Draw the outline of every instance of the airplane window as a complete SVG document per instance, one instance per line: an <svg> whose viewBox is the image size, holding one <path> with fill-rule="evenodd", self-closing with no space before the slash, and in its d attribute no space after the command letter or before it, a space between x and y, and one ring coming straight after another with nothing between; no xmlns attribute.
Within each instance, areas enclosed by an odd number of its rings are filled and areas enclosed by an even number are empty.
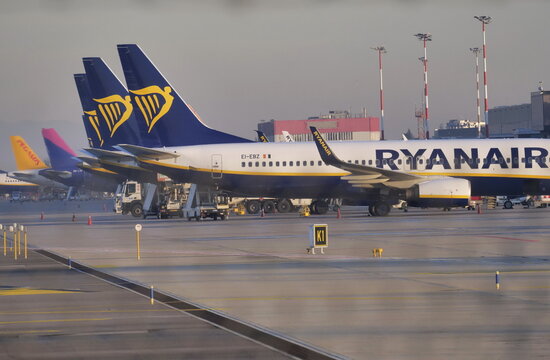
<svg viewBox="0 0 550 360"><path fill-rule="evenodd" d="M259 162L255 162L255 166L258 167L259 167Z"/></svg>
<svg viewBox="0 0 550 360"><path fill-rule="evenodd" d="M245 167L246 165L245 161L244 163L243 161L241 164L241 167Z"/></svg>
<svg viewBox="0 0 550 360"><path fill-rule="evenodd" d="M269 161L269 167L272 167L273 166L273 162L271 161Z"/></svg>
<svg viewBox="0 0 550 360"><path fill-rule="evenodd" d="M431 160L429 159L427 159L426 162L427 165L430 165Z"/></svg>
<svg viewBox="0 0 550 360"><path fill-rule="evenodd" d="M525 163L525 158L521 158L521 162L524 163Z"/></svg>
<svg viewBox="0 0 550 360"><path fill-rule="evenodd" d="M307 166L307 161L303 161L302 165L305 166Z"/></svg>
<svg viewBox="0 0 550 360"><path fill-rule="evenodd" d="M419 159L418 162L419 164L423 164L423 159Z"/></svg>
<svg viewBox="0 0 550 360"><path fill-rule="evenodd" d="M382 162L383 165L387 165L388 163L387 159L383 159Z"/></svg>
<svg viewBox="0 0 550 360"><path fill-rule="evenodd" d="M276 161L276 166L279 167L280 166L280 162L278 161Z"/></svg>
<svg viewBox="0 0 550 360"><path fill-rule="evenodd" d="M318 166L322 166L322 161L318 161Z"/></svg>
<svg viewBox="0 0 550 360"><path fill-rule="evenodd" d="M411 163L411 159L409 158L407 158L405 163L408 165Z"/></svg>
<svg viewBox="0 0 550 360"><path fill-rule="evenodd" d="M310 166L314 166L314 161L310 161Z"/></svg>
<svg viewBox="0 0 550 360"><path fill-rule="evenodd" d="M252 162L249 162L248 165L250 167L252 167Z"/></svg>
<svg viewBox="0 0 550 360"><path fill-rule="evenodd" d="M296 166L300 166L300 161L296 161Z"/></svg>
<svg viewBox="0 0 550 360"><path fill-rule="evenodd" d="M398 164L401 165L402 165L402 159L398 159Z"/></svg>
<svg viewBox="0 0 550 360"><path fill-rule="evenodd" d="M518 162L518 158L513 158L513 161L517 163Z"/></svg>
<svg viewBox="0 0 550 360"><path fill-rule="evenodd" d="M510 163L510 158L508 158L510 157L506 158L506 162L509 163Z"/></svg>
<svg viewBox="0 0 550 360"><path fill-rule="evenodd" d="M362 165L366 165L366 161L364 160L362 160L361 163Z"/></svg>
<svg viewBox="0 0 550 360"><path fill-rule="evenodd" d="M376 159L376 166L379 166L380 164L380 160L378 159Z"/></svg>
<svg viewBox="0 0 550 360"><path fill-rule="evenodd" d="M289 166L293 166L293 161L289 161Z"/></svg>
<svg viewBox="0 0 550 360"><path fill-rule="evenodd" d="M262 163L262 167L265 167L266 166L266 162L264 160Z"/></svg>
<svg viewBox="0 0 550 360"><path fill-rule="evenodd" d="M368 160L368 164L371 165L372 165L373 161L372 163L372 160Z"/></svg>
<svg viewBox="0 0 550 360"><path fill-rule="evenodd" d="M346 161L349 163L352 163L352 161L350 160Z"/></svg>
<svg viewBox="0 0 550 360"><path fill-rule="evenodd" d="M544 157L540 160L542 160L542 163L546 163L546 157Z"/></svg>
<svg viewBox="0 0 550 360"><path fill-rule="evenodd" d="M358 166L359 162L358 160L357 160L355 160L355 164L357 164Z"/></svg>
<svg viewBox="0 0 550 360"><path fill-rule="evenodd" d="M528 159L528 163L529 161L531 163L533 159L534 158L529 157Z"/></svg>
<svg viewBox="0 0 550 360"><path fill-rule="evenodd" d="M283 167L287 166L286 165L286 161L283 161L282 164Z"/></svg>
<svg viewBox="0 0 550 360"><path fill-rule="evenodd" d="M478 157L476 160L477 164L480 164L481 162L481 161Z"/></svg>

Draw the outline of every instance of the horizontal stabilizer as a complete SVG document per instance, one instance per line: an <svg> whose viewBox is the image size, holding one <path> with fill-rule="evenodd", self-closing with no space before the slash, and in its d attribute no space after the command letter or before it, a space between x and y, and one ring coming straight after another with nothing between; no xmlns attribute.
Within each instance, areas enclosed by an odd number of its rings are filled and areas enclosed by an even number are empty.
<svg viewBox="0 0 550 360"><path fill-rule="evenodd" d="M41 171L41 174L43 174L47 176L50 176L55 178L68 179L72 177L72 172L68 171L61 171L50 169L46 169Z"/></svg>
<svg viewBox="0 0 550 360"><path fill-rule="evenodd" d="M164 160L167 159L174 159L180 156L180 155L174 152L170 152L153 149L134 145L125 144L121 144L116 146L139 158L146 159Z"/></svg>
<svg viewBox="0 0 550 360"><path fill-rule="evenodd" d="M101 166L101 165L98 159L94 157L84 156L79 156L76 158L80 160L85 163L86 163L85 165L96 167L97 166Z"/></svg>
<svg viewBox="0 0 550 360"><path fill-rule="evenodd" d="M84 151L93 155L100 159L104 159L108 158L110 159L125 160L132 160L135 158L132 156L125 152L108 150L101 149L95 148L85 148Z"/></svg>

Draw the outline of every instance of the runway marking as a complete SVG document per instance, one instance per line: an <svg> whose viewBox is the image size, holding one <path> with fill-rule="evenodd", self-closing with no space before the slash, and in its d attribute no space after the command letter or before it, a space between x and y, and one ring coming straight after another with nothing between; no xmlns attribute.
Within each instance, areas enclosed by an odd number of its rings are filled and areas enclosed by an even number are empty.
<svg viewBox="0 0 550 360"><path fill-rule="evenodd" d="M483 235L483 237L499 239L510 240L526 242L540 242L540 240L536 240L524 239L508 237L497 236L489 235Z"/></svg>
<svg viewBox="0 0 550 360"><path fill-rule="evenodd" d="M38 320L34 320L12 321L4 321L0 322L0 324L14 324L33 323L37 323L58 322L75 322L96 321L101 321L114 320L111 318L90 318L88 319L54 319Z"/></svg>
<svg viewBox="0 0 550 360"><path fill-rule="evenodd" d="M416 273L411 274L413 275L457 275L461 274L468 275L477 275L494 274L494 271L464 271L462 272L442 272L434 273L436 272ZM500 274L512 274L531 273L535 273L539 272L541 273L550 272L550 270L536 269L532 270L528 270L508 271L500 271Z"/></svg>
<svg viewBox="0 0 550 360"><path fill-rule="evenodd" d="M56 294L77 293L81 291L75 290L64 290L42 289L37 289L27 288L20 288L8 289L0 290L0 296L8 296L31 295L35 295Z"/></svg>
<svg viewBox="0 0 550 360"><path fill-rule="evenodd" d="M408 300L422 298L418 296L373 296L371 297L253 297L231 298L216 298L211 300L239 301L246 301L269 300Z"/></svg>

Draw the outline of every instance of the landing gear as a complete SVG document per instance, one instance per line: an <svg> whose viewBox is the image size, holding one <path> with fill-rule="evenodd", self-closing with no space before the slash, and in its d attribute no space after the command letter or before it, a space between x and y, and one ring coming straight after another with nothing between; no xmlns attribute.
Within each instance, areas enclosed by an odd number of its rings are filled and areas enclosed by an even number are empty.
<svg viewBox="0 0 550 360"><path fill-rule="evenodd" d="M249 200L246 205L246 209L249 214L257 214L259 213L261 208L261 204L259 201L255 200Z"/></svg>
<svg viewBox="0 0 550 360"><path fill-rule="evenodd" d="M390 213L391 207L388 202L381 200L374 203L375 204L369 206L369 214L372 216L386 216Z"/></svg>

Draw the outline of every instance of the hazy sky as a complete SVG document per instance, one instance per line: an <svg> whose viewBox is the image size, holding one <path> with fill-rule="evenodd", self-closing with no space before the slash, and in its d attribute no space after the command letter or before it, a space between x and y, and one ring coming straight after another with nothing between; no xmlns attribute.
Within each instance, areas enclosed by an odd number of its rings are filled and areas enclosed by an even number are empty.
<svg viewBox="0 0 550 360"><path fill-rule="evenodd" d="M133 0L107 1L31 0L11 1L1 0L0 5L0 152L0 169L13 170L15 166L9 143L9 135L22 135L41 156L46 153L40 131L44 127L55 127L75 150L86 145L80 105L73 79L73 73L83 72L81 57L101 56L123 80L116 49L117 43L138 43L188 103L196 109L206 124L216 129L251 138L258 122L263 119L300 119L338 109L359 112L365 106L371 116L379 116L377 53L369 48L382 44L389 50L384 59L385 116L387 137L397 139L406 128L417 129L413 110L421 104L423 72L419 57L423 56L422 45L412 34L428 31L434 37L428 48L430 93L430 131L450 119L475 117L475 85L474 58L468 48L482 45L481 25L473 15L493 16L493 23L487 26L489 107L529 102L529 91L535 91L541 79L550 89L550 44L547 26L550 2L541 0L513 1L498 0L458 1L430 0L358 1L334 0L194 0Z"/></svg>

